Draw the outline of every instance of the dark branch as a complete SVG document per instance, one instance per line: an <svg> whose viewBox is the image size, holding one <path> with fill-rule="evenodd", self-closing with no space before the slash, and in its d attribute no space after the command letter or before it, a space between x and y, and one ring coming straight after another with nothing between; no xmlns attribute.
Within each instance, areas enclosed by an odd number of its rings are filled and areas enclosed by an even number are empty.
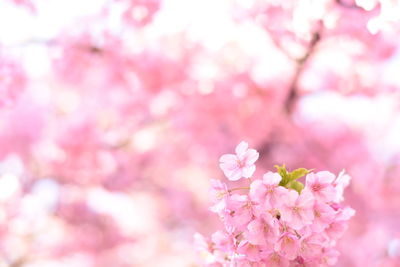
<svg viewBox="0 0 400 267"><path fill-rule="evenodd" d="M296 101L298 97L297 89L298 85L298 81L304 69L304 67L307 62L313 53L315 49L316 46L321 39L322 25L319 30L314 33L311 40L309 44L309 47L307 51L304 56L296 60L298 64L293 78L291 82L289 92L287 96L285 101L285 105L284 105L287 113L290 114L293 110Z"/></svg>
<svg viewBox="0 0 400 267"><path fill-rule="evenodd" d="M260 158L262 158L269 154L273 148L274 144L276 144L276 142L275 142L269 138L266 138L266 141L261 144L257 149L258 153L259 151Z"/></svg>

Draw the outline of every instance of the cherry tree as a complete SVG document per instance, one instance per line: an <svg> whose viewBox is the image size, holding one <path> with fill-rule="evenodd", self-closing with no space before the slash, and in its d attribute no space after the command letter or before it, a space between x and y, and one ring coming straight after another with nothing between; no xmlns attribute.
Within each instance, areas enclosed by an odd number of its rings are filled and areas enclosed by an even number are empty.
<svg viewBox="0 0 400 267"><path fill-rule="evenodd" d="M242 174L260 179L276 165L284 164L291 170L303 167L318 172L326 169L338 175L344 168L352 178L344 195L344 203L357 211L349 221L349 227L335 247L339 253L337 266L396 266L400 260L399 165L398 73L399 61L398 43L400 2L391 0L306 0L286 1L230 0L214 1L142 0L54 1L12 1L0 3L0 139L0 264L11 266L185 266L199 264L192 236L197 231L209 235L221 225L208 209L211 178L223 180L224 174L216 163L221 155L233 150L242 139L259 152L257 170L243 170ZM243 179L226 185L246 186Z"/></svg>

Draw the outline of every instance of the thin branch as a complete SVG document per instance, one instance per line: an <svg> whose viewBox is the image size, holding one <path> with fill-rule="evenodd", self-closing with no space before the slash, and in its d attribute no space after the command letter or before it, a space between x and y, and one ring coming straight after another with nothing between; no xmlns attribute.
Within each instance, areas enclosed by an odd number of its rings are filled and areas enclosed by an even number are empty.
<svg viewBox="0 0 400 267"><path fill-rule="evenodd" d="M298 64L294 75L289 88L290 88L284 104L286 111L290 115L293 110L294 106L298 96L297 88L299 79L303 71L306 64L313 53L317 44L318 44L321 39L322 29L322 25L319 30L314 33L311 40L309 44L309 48L308 49L304 56L296 60Z"/></svg>
<svg viewBox="0 0 400 267"><path fill-rule="evenodd" d="M283 45L281 44L279 40L271 30L267 28L265 28L268 33L271 40L277 49L279 50L286 56L291 60L296 60L295 57L292 56L289 51L285 49Z"/></svg>

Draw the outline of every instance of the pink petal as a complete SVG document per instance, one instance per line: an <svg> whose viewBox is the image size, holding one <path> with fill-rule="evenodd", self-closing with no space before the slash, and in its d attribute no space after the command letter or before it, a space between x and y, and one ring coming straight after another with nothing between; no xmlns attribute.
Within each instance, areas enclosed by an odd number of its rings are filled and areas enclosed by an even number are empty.
<svg viewBox="0 0 400 267"><path fill-rule="evenodd" d="M215 213L219 213L218 214L222 212L226 209L226 203L225 199L223 199L221 200L214 205L209 208L210 211Z"/></svg>
<svg viewBox="0 0 400 267"><path fill-rule="evenodd" d="M243 159L244 159L246 164L249 165L254 164L257 160L259 158L259 154L256 150L252 149L248 149L244 154Z"/></svg>
<svg viewBox="0 0 400 267"><path fill-rule="evenodd" d="M292 216L292 221L291 219L288 223L293 229L298 230L299 230L305 226L305 223L303 221L302 216L296 213L293 213Z"/></svg>
<svg viewBox="0 0 400 267"><path fill-rule="evenodd" d="M240 143L239 143L235 149L235 151L238 156L240 155L244 155L246 151L248 148L248 143L243 141Z"/></svg>
<svg viewBox="0 0 400 267"><path fill-rule="evenodd" d="M310 186L316 182L316 178L317 179L315 174L314 173L310 173L306 175L306 185L309 186Z"/></svg>
<svg viewBox="0 0 400 267"><path fill-rule="evenodd" d="M319 178L318 179L322 184L327 183L332 183L335 179L335 175L332 173L328 171L323 171L319 172L315 175Z"/></svg>
<svg viewBox="0 0 400 267"><path fill-rule="evenodd" d="M277 252L273 251L272 250L268 256L266 256L266 261L265 259L266 266L271 267L288 267L289 265L289 261L284 257L280 256Z"/></svg>
<svg viewBox="0 0 400 267"><path fill-rule="evenodd" d="M291 234L289 234L285 233L281 238L275 245L275 250L285 257L290 260L294 260L297 256L297 252L299 248L299 242L296 238L296 237Z"/></svg>
<svg viewBox="0 0 400 267"><path fill-rule="evenodd" d="M220 230L211 235L211 239L215 244L218 248L224 251L229 251L233 245L233 240L227 233Z"/></svg>
<svg viewBox="0 0 400 267"><path fill-rule="evenodd" d="M254 173L256 168L255 165L250 165L252 166L247 166L242 168L242 176L246 178L247 178L251 177Z"/></svg>
<svg viewBox="0 0 400 267"><path fill-rule="evenodd" d="M238 160L236 155L232 154L225 154L221 156L219 160L220 163L235 163L236 163L236 165Z"/></svg>
<svg viewBox="0 0 400 267"><path fill-rule="evenodd" d="M247 227L248 231L247 238L251 244L256 245L264 245L266 242L264 235L264 224L258 220L254 220L250 222Z"/></svg>
<svg viewBox="0 0 400 267"><path fill-rule="evenodd" d="M250 186L250 189L249 194L251 198L251 200L256 202L261 203L262 200L265 195L266 190L264 185L261 180L257 180L253 182L252 182Z"/></svg>
<svg viewBox="0 0 400 267"><path fill-rule="evenodd" d="M231 177L235 170L236 170L240 169L236 167L235 169L231 169L227 168L223 165L221 163L220 167L222 170L224 174L227 178Z"/></svg>
<svg viewBox="0 0 400 267"><path fill-rule="evenodd" d="M234 216L233 217L233 221L235 225L235 227L237 227L239 228L246 225L251 219L252 218L252 214L248 208L242 208L238 210L237 210Z"/></svg>
<svg viewBox="0 0 400 267"><path fill-rule="evenodd" d="M283 206L278 210L280 211L281 219L282 221L289 222L292 220L292 208L287 206Z"/></svg>
<svg viewBox="0 0 400 267"><path fill-rule="evenodd" d="M263 175L263 180L264 184L271 185L278 185L282 178L278 173L268 172Z"/></svg>
<svg viewBox="0 0 400 267"><path fill-rule="evenodd" d="M355 211L355 210L349 207L345 207L338 215L336 219L337 220L347 220L354 216L356 212Z"/></svg>
<svg viewBox="0 0 400 267"><path fill-rule="evenodd" d="M332 266L336 264L337 262L338 257L340 254L339 252L333 249L328 249L330 250L326 251L324 257L323 257L326 264Z"/></svg>
<svg viewBox="0 0 400 267"><path fill-rule="evenodd" d="M309 190L305 189L306 190L303 190L299 196L298 201L297 201L299 206L304 207L302 208L307 208L311 210L314 204L314 198L312 194Z"/></svg>
<svg viewBox="0 0 400 267"><path fill-rule="evenodd" d="M340 186L345 187L349 185L351 178L348 174L344 173L344 171L342 171L338 176L334 183L336 186Z"/></svg>
<svg viewBox="0 0 400 267"><path fill-rule="evenodd" d="M285 194L286 201L287 205L292 206L292 208L295 204L299 196L298 192L294 190L288 190Z"/></svg>
<svg viewBox="0 0 400 267"><path fill-rule="evenodd" d="M241 177L242 179L242 169L238 168L230 172L224 172L225 176L231 181L236 181L240 179Z"/></svg>
<svg viewBox="0 0 400 267"><path fill-rule="evenodd" d="M314 213L312 209L305 209L307 210L303 210L301 214L303 223L306 225L311 224L314 218Z"/></svg>
<svg viewBox="0 0 400 267"><path fill-rule="evenodd" d="M323 188L320 192L319 196L324 200L328 202L334 200L336 197L336 189L331 185L326 186L328 187Z"/></svg>
<svg viewBox="0 0 400 267"><path fill-rule="evenodd" d="M239 168L239 165L236 163L220 163L220 166L221 170L233 171L238 168Z"/></svg>
<svg viewBox="0 0 400 267"><path fill-rule="evenodd" d="M321 253L323 245L323 240L319 240L322 238L317 235L313 235L315 236L310 236L310 237L304 240L303 239L302 246L301 255L307 259L309 259L315 257L319 254Z"/></svg>
<svg viewBox="0 0 400 267"><path fill-rule="evenodd" d="M271 204L280 206L288 201L286 196L289 192L290 191L286 188L281 186L277 186L274 191L273 194L270 195Z"/></svg>

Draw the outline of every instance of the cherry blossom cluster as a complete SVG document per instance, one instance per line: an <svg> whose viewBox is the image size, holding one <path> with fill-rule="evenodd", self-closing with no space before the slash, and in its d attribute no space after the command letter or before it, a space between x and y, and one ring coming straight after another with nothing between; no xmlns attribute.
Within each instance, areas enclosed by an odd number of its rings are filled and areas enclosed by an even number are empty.
<svg viewBox="0 0 400 267"><path fill-rule="evenodd" d="M276 166L278 172L267 172L260 178L252 177L255 171L255 163L259 156L258 152L253 149L248 149L248 143L242 142L236 147L236 154L225 154L220 159L220 166L227 178L232 181L236 181L242 178L249 178L251 182L248 187L229 188L226 184L218 180L212 180L213 204L211 211L218 214L224 225L224 229L216 231L209 240L199 234L195 235L196 246L204 257L207 266L327 266L334 265L337 261L339 254L335 247L337 241L347 228L348 220L356 213L353 209L342 205L344 188L349 184L350 176L343 172L336 176L328 171L314 172L301 168L288 173L285 166ZM297 180L305 175L305 185ZM238 193L242 191L247 193Z"/></svg>

